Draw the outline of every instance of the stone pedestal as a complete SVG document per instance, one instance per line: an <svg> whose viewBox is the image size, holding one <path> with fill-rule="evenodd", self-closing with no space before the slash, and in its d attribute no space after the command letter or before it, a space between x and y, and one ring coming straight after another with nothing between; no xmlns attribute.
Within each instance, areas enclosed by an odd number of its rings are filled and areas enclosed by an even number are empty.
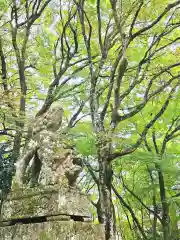
<svg viewBox="0 0 180 240"><path fill-rule="evenodd" d="M11 192L5 202L3 202L0 226L0 239L5 240L71 240L104 240L103 225L95 225L91 223L91 215L89 209L90 204L86 195L83 194L72 188L55 186L49 186L42 188L38 187L36 188L16 190Z"/></svg>

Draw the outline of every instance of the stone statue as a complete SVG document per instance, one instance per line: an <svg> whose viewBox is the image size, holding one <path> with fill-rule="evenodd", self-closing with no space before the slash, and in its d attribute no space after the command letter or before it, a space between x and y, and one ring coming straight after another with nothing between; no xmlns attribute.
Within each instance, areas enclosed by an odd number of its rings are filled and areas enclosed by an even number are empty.
<svg viewBox="0 0 180 240"><path fill-rule="evenodd" d="M9 240L17 240L21 239L28 240L52 239L57 240L72 239L85 240L83 239L96 240L105 240L104 227L103 225L92 224L90 208L89 207L90 203L86 194L81 193L79 189L71 187L75 185L77 177L82 168L80 159L73 148L67 145L67 136L61 126L63 113L63 109L58 104L53 104L46 113L40 116L36 117L32 125L32 136L25 146L24 150L17 163L16 174L13 180L12 188L7 197L2 203L2 207L0 223L0 239ZM61 184L65 182L66 184Z"/></svg>
<svg viewBox="0 0 180 240"><path fill-rule="evenodd" d="M62 141L62 137L59 131L62 121L63 111L62 107L56 104L52 104L48 111L42 115L35 118L32 128L32 137L26 145L22 154L19 160L16 165L15 184L21 187L25 184L31 187L38 185L52 185L64 182L71 186L75 186L76 180L78 176L82 169L81 160L77 156L75 150L68 146Z"/></svg>

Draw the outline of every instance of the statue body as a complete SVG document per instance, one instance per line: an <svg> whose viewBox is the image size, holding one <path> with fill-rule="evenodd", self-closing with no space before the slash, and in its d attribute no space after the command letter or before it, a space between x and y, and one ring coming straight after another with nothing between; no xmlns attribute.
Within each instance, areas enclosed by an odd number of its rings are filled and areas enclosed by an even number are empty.
<svg viewBox="0 0 180 240"><path fill-rule="evenodd" d="M61 107L57 106L51 106L49 110L41 116L36 117L32 126L32 135L29 139L17 163L16 174L13 180L12 191L8 194L7 199L3 202L2 206L0 226L1 226L0 239L12 239L17 240L22 239L26 240L37 239L52 239L56 240L63 239L77 239L82 240L86 239L97 240L104 240L105 235L103 231L104 226L91 224L91 213L89 207L89 202L86 194L81 193L78 189L69 187L68 185L73 187L82 168L80 160L74 149L66 144L67 136L59 130L61 126L63 111ZM61 184L65 182L69 185Z"/></svg>
<svg viewBox="0 0 180 240"><path fill-rule="evenodd" d="M21 188L24 184L32 187L39 184L42 185L52 185L64 182L71 186L75 186L76 180L79 174L82 169L81 162L74 150L71 148L66 146L60 139L60 134L58 131L61 126L63 113L63 109L58 105L52 105L48 111L41 116L37 117L34 122L32 129L32 136L30 140L25 147L23 152L19 160L16 165L16 169L15 182Z"/></svg>

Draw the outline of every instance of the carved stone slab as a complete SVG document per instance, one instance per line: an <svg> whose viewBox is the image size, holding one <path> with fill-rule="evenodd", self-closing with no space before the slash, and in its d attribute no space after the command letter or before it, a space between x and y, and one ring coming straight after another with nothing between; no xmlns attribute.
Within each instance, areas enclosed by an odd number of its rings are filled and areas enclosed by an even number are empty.
<svg viewBox="0 0 180 240"><path fill-rule="evenodd" d="M81 193L75 189L69 187L59 186L48 186L43 188L37 188L39 187L33 188L23 189L11 192L6 200L3 204L2 209L1 222L14 220L17 219L33 218L47 216L45 217L52 216L62 215L69 216L81 216L87 218L92 218L89 209L89 202L86 195Z"/></svg>
<svg viewBox="0 0 180 240"><path fill-rule="evenodd" d="M95 225L91 223L75 222L71 220L72 221L60 221L48 222L29 224L17 224L13 226L6 227L0 228L0 239L5 240L105 240L103 229L104 225Z"/></svg>

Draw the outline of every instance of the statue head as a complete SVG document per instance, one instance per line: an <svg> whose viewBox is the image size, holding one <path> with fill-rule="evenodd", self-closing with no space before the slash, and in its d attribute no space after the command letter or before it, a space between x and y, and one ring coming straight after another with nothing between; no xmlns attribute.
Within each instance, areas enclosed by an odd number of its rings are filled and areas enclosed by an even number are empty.
<svg viewBox="0 0 180 240"><path fill-rule="evenodd" d="M64 112L63 109L58 102L54 102L46 112L40 116L36 117L33 127L33 135L34 135L39 132L43 130L47 130L52 132L56 132L60 127L62 122L63 112Z"/></svg>
<svg viewBox="0 0 180 240"><path fill-rule="evenodd" d="M47 129L50 131L54 132L56 131L60 128L62 121L63 112L64 112L62 108L59 104L55 103L53 103L47 112L46 116L45 117L47 120Z"/></svg>

